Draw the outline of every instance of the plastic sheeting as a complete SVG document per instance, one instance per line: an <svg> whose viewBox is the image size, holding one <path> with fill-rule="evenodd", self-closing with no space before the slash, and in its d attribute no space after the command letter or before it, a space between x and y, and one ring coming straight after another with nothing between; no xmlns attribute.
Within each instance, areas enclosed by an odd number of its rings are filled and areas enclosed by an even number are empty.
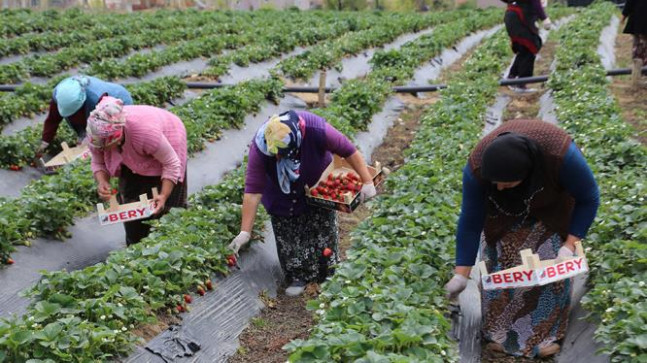
<svg viewBox="0 0 647 363"><path fill-rule="evenodd" d="M611 19L610 24L602 30L600 37L600 43L597 49L597 52L601 59L601 62L605 70L609 70L614 68L615 64L615 42L620 21L616 15L613 15Z"/></svg>
<svg viewBox="0 0 647 363"><path fill-rule="evenodd" d="M260 312L264 305L258 295L264 293L272 297L276 296L277 288L284 281L277 255L274 237L269 223L266 224L265 243L253 243L248 250L243 252L238 260L241 270L234 270L229 277L216 279L214 290L201 297L196 297L191 305L191 312L181 314L183 321L181 325L193 335L194 342L200 345L201 349L189 357L178 357L172 362L226 362L228 357L234 354L238 347L238 337L249 324L249 320ZM124 362L131 363L164 363L160 356L151 352L151 347L158 347L169 340L168 333L161 333L144 347L140 347Z"/></svg>

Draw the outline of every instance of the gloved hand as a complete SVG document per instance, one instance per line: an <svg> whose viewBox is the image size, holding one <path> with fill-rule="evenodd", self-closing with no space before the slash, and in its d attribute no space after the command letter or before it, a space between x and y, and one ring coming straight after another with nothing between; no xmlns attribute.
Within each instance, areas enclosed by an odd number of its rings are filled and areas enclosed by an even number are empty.
<svg viewBox="0 0 647 363"><path fill-rule="evenodd" d="M360 191L361 198L362 202L367 200L375 196L377 192L375 186L373 182L369 182L371 183L364 183Z"/></svg>
<svg viewBox="0 0 647 363"><path fill-rule="evenodd" d="M250 233L245 231L241 231L232 241L229 245L228 248L232 250L234 254L238 255L238 252L241 247L250 241L251 237Z"/></svg>
<svg viewBox="0 0 647 363"><path fill-rule="evenodd" d="M542 9L543 8L545 9L548 5L548 0L541 0Z"/></svg>
<svg viewBox="0 0 647 363"><path fill-rule="evenodd" d="M460 293L466 288L468 279L462 275L456 273L444 287L447 293L447 299L453 299L457 298Z"/></svg>
<svg viewBox="0 0 647 363"><path fill-rule="evenodd" d="M563 246L559 249L558 253L558 257L569 258L574 256L574 252L569 249L568 247L564 246Z"/></svg>
<svg viewBox="0 0 647 363"><path fill-rule="evenodd" d="M46 149L49 145L49 143L42 140L40 146L36 149L35 154L35 158L37 159L41 157L44 153Z"/></svg>
<svg viewBox="0 0 647 363"><path fill-rule="evenodd" d="M550 30L552 27L552 20L551 22L550 18L546 18L543 22L543 26L545 30Z"/></svg>

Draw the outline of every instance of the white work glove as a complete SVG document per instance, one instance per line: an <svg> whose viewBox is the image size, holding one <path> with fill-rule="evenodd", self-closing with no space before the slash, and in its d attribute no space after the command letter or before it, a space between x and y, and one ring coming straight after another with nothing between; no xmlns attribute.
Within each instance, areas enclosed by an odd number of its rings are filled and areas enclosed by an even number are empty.
<svg viewBox="0 0 647 363"><path fill-rule="evenodd" d="M552 28L552 20L551 22L550 18L546 18L543 22L543 25L544 29L548 31L549 30Z"/></svg>
<svg viewBox="0 0 647 363"><path fill-rule="evenodd" d="M468 279L462 275L456 273L444 287L447 293L447 298L451 300L457 298L460 293L466 288Z"/></svg>
<svg viewBox="0 0 647 363"><path fill-rule="evenodd" d="M232 250L235 255L238 255L238 252L241 247L250 241L251 237L250 233L245 231L241 231L232 241L229 245L228 248Z"/></svg>
<svg viewBox="0 0 647 363"><path fill-rule="evenodd" d="M545 9L548 5L548 0L541 0L542 9L543 8Z"/></svg>
<svg viewBox="0 0 647 363"><path fill-rule="evenodd" d="M570 258L574 256L574 252L569 249L568 247L564 246L563 246L559 249L558 253L558 257L566 258Z"/></svg>
<svg viewBox="0 0 647 363"><path fill-rule="evenodd" d="M35 157L38 158L42 157L43 154L49 145L49 143L44 141L41 141L41 143L39 147L37 149L35 153Z"/></svg>
<svg viewBox="0 0 647 363"><path fill-rule="evenodd" d="M363 202L375 196L377 192L375 186L373 182L369 182L371 183L364 183L360 191L361 198L362 202Z"/></svg>

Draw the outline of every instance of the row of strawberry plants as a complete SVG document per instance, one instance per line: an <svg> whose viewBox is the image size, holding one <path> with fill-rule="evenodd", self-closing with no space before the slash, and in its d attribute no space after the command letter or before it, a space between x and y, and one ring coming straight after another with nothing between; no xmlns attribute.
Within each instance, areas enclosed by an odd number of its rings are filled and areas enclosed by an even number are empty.
<svg viewBox="0 0 647 363"><path fill-rule="evenodd" d="M89 162L84 161L71 164L59 170L58 174L45 176L32 182L22 190L20 197L13 199L0 198L0 261L6 262L14 245L25 244L34 236L50 236L61 240L70 235L66 228L74 223L74 217L86 214L98 201ZM181 106L173 107L171 111L180 116L186 126L188 139L188 148L192 152L202 149L207 140L217 138L222 129L242 126L245 115L258 110L265 99L278 100L283 84L274 78L266 80L245 82L232 87L214 90Z"/></svg>
<svg viewBox="0 0 647 363"><path fill-rule="evenodd" d="M84 63L99 62L103 59L124 56L133 51L154 46L161 43L170 43L192 39L209 37L213 38L216 34L231 38L237 39L236 34L246 31L253 31L252 24L235 18L232 23L223 22L219 23L208 23L199 27L188 25L184 28L146 28L136 34L130 34L112 38L108 38L86 44L79 44L61 49L55 53L27 57L17 62L0 65L0 83L17 83L25 80L32 76L51 76ZM217 43L224 43L225 39L217 41Z"/></svg>
<svg viewBox="0 0 647 363"><path fill-rule="evenodd" d="M3 9L0 13L0 35L4 38L18 36L28 33L39 33L53 31L57 32L70 31L76 29L84 29L89 28L95 25L98 19L85 13L79 9L71 9L61 12L54 10L50 10L42 12L37 12L26 9L15 10Z"/></svg>
<svg viewBox="0 0 647 363"><path fill-rule="evenodd" d="M593 226L585 244L591 270L589 281L592 288L583 298L583 306L592 314L588 317L598 325L594 338L603 345L600 352L611 355L611 362L643 362L647 360L647 249L647 205L644 200L647 193L644 177L645 166L647 162L647 148L633 138L635 131L622 120L622 111L609 89L604 69L596 52L599 42L599 34L608 23L615 10L609 3L600 3L589 9L583 17L566 25L560 38L561 48L556 52L557 68L548 82L555 100L557 116L563 127L572 134L588 159L600 188L602 202L598 212L597 221Z"/></svg>
<svg viewBox="0 0 647 363"><path fill-rule="evenodd" d="M19 87L14 93L0 98L0 126L11 122L18 117L25 116L33 117L35 113L45 110L51 95L51 90L62 77L57 76L45 85L36 85L29 83ZM367 23L374 24L370 19L378 17L358 16L351 16L347 15L343 18L335 15L335 19L328 19L335 14L329 13L312 13L321 19L319 27L308 27L305 31L301 29L296 37L299 42L310 43L333 36L340 31L351 30L359 26L365 27ZM109 78L116 78L122 75L116 62L110 62L103 63L95 63L95 71L97 76ZM254 43L242 49L256 49ZM280 40L285 32L281 31L276 37ZM240 54L240 52L232 50L231 54ZM270 39L272 35L268 35L264 40ZM142 57L137 60L147 62ZM282 47L286 52L288 47ZM138 72L144 70L138 67ZM299 30L299 26L292 28ZM247 53L241 49L242 53Z"/></svg>
<svg viewBox="0 0 647 363"><path fill-rule="evenodd" d="M371 60L372 70L365 78L349 81L331 95L331 104L324 109L318 109L314 111L324 117L333 125L345 133L355 128L365 129L374 114L378 112L387 98L392 93L391 87L402 83L412 77L417 67L441 53L443 49L447 48L455 44L463 37L472 32L495 24L500 21L500 15L498 11L491 9L490 10L470 12L470 17L462 12L460 20L437 26L432 33L407 43L397 50L383 51L376 52Z"/></svg>
<svg viewBox="0 0 647 363"><path fill-rule="evenodd" d="M173 12L160 11L152 13L110 14L97 15L92 18L94 24L87 28L76 28L72 31L63 32L59 30L39 33L30 33L10 38L0 39L0 57L16 54L25 54L31 51L51 51L81 43L85 44L100 39L138 33L146 29L172 29L180 27L184 28L189 25L200 26L209 21L217 22L226 20L223 14L212 12L207 13ZM77 19L68 20L71 27L76 25Z"/></svg>
<svg viewBox="0 0 647 363"><path fill-rule="evenodd" d="M440 99L424 115L414 140L407 152L407 163L385 181L387 193L374 202L372 218L362 223L352 234L353 247L347 252L348 259L337 267L335 276L324 284L318 299L308 304L309 309L316 311L319 320L308 340L295 340L284 347L291 352L290 361L326 362L331 361L384 361L449 362L458 360L455 344L449 339L450 322L445 318L447 302L444 298L443 283L449 277L453 265L454 233L460 202L461 171L471 147L478 141L482 125L479 121L498 90L497 80L504 66L501 60L509 56L509 45L505 32L501 30L477 49L470 57L459 72L451 75L448 89L441 91Z"/></svg>
<svg viewBox="0 0 647 363"><path fill-rule="evenodd" d="M345 24L339 24L329 23L327 28L318 29L311 26L305 27L288 27L286 31L268 35L262 39L263 41L248 45L242 48L224 55L217 56L210 59L208 63L210 67L201 73L206 76L217 77L227 73L232 63L242 67L246 67L251 63L256 63L271 59L292 50L298 46L307 46L315 44L325 40L336 38L348 32L355 32L359 30L365 30L375 26L377 24L384 21L384 17L374 15L351 18L347 19Z"/></svg>
<svg viewBox="0 0 647 363"><path fill-rule="evenodd" d="M207 188L191 197L189 208L185 210L175 209L155 223L150 236L136 245L111 253L106 262L72 272L64 271L44 272L42 280L26 293L34 299L24 315L0 320L0 362L22 363L34 359L49 360L59 362L106 361L127 354L139 339L132 332L142 324L155 323L157 314L170 314L187 310L187 304L192 301L191 292L202 295L213 288L212 276L228 275L227 243L238 233L244 182L244 167L240 167L217 186ZM262 212L256 222L254 235L258 236L265 218Z"/></svg>
<svg viewBox="0 0 647 363"><path fill-rule="evenodd" d="M31 163L34 156L34 150L40 145L42 125L28 127L12 135L6 135L0 136L0 168L20 168ZM152 81L139 83L127 86L136 104L145 104L157 106L163 106L167 102L182 96L187 86L176 77L165 77ZM76 136L68 127L60 127L56 138L52 143L50 152L57 153L61 150L59 144L64 141L71 145L76 144ZM47 100L51 98L51 88L30 85L23 88L29 91L34 90L39 92L36 97L41 97ZM18 99L23 99L20 92L7 98L7 102ZM38 105L44 101L28 98L30 107ZM4 103L4 99L0 99L0 108Z"/></svg>
<svg viewBox="0 0 647 363"><path fill-rule="evenodd" d="M295 18L293 14L286 12L272 12L258 20L258 25L251 28L251 32L246 33L246 37L239 36L231 39L225 39L208 35L170 47L161 51L134 55L123 61L112 59L92 63L87 72L96 76L109 79L132 76L139 77L158 68L184 60L188 60L200 57L209 57L218 53L225 48L234 49L247 45L252 46L259 44L269 44L282 39L276 34L292 34L305 27L311 28L323 35L335 36L337 31L331 33L329 25L337 25L342 32L350 25L340 16L335 17L329 13L310 13ZM261 26L269 21L270 26Z"/></svg>
<svg viewBox="0 0 647 363"><path fill-rule="evenodd" d="M276 67L284 76L295 79L306 79L313 75L317 70L333 68L339 68L343 57L356 54L365 49L382 45L394 40L399 35L410 32L417 32L428 27L444 22L450 22L465 15L460 12L443 12L422 16L418 16L406 14L398 16L393 21L385 22L376 27L347 34L341 38L322 43L299 55L282 61Z"/></svg>

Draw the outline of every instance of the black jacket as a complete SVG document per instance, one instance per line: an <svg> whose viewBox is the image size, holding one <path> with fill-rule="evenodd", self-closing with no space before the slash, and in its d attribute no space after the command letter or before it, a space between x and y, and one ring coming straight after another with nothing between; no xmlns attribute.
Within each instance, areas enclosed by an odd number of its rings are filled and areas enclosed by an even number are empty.
<svg viewBox="0 0 647 363"><path fill-rule="evenodd" d="M647 35L647 0L626 0L623 12L624 16L628 17L626 26L623 33L632 34L640 34Z"/></svg>

